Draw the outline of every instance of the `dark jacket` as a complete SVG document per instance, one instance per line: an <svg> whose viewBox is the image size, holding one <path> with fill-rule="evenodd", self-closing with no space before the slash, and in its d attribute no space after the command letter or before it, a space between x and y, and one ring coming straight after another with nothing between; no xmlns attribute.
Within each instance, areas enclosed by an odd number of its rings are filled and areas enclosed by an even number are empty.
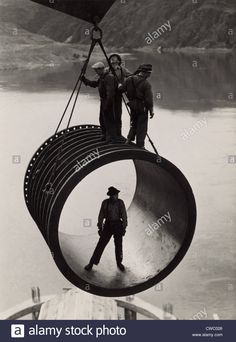
<svg viewBox="0 0 236 342"><path fill-rule="evenodd" d="M127 225L127 214L124 202L120 199L119 199L115 201L111 201L110 199L105 199L102 203L98 219L98 227L101 228L104 222L104 220L109 220L113 221L122 220L123 225L124 229Z"/></svg>
<svg viewBox="0 0 236 342"><path fill-rule="evenodd" d="M119 88L120 90L121 91L126 93L129 100L130 101L134 100L135 98L139 99L144 102L146 109L151 112L153 111L153 104L154 106L153 99L153 94L151 85L148 81L148 80L144 78L140 75L135 75L127 78L123 86Z"/></svg>
<svg viewBox="0 0 236 342"><path fill-rule="evenodd" d="M98 80L93 81L86 79L88 78L83 77L83 83L87 86L94 87L92 88L96 88L98 87L100 97L103 102L104 106L104 109L110 108L114 104L114 100L117 89L117 85L114 76L108 72L106 72L101 76L100 76Z"/></svg>

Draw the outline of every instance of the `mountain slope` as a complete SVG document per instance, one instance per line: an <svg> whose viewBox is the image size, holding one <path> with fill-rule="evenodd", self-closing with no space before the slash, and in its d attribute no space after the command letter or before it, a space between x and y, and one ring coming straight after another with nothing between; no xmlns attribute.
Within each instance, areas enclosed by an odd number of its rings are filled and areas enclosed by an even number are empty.
<svg viewBox="0 0 236 342"><path fill-rule="evenodd" d="M147 45L145 38L149 32L150 35L168 21L171 23L171 30L162 31L158 39L154 39L150 45L156 46L174 47L172 48L189 46L212 48L223 47L231 48L236 46L236 4L235 0L197 0L195 4L190 0L144 0L125 0L116 2L102 22L101 26L104 30L104 41L110 46L132 48L143 47ZM88 23L52 10L34 3L28 0L0 0L0 20L3 22L10 22L30 32L40 34L62 42L66 41L87 43L89 40L86 31L90 26Z"/></svg>

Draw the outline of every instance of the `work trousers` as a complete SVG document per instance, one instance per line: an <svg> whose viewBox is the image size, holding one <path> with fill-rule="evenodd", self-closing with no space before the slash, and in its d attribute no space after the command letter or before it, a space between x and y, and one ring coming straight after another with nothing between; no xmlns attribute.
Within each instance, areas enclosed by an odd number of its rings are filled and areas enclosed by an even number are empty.
<svg viewBox="0 0 236 342"><path fill-rule="evenodd" d="M101 99L100 112L99 119L102 132L102 135L108 139L109 140L115 140L117 135L116 132L116 127L115 114L113 106L111 106L107 108L105 106L105 100Z"/></svg>
<svg viewBox="0 0 236 342"><path fill-rule="evenodd" d="M147 111L139 114L132 112L131 113L131 125L129 133L127 138L128 138L129 141L134 141L136 136L136 142L139 147L144 147L145 143L145 139L147 135L148 127L148 113Z"/></svg>
<svg viewBox="0 0 236 342"><path fill-rule="evenodd" d="M121 223L121 221L109 221L111 222L106 222L103 230L101 233L100 238L92 256L90 263L93 264L98 265L105 248L109 242L112 236L114 237L115 251L116 260L117 264L121 263L123 259L123 233L120 227Z"/></svg>
<svg viewBox="0 0 236 342"><path fill-rule="evenodd" d="M122 95L120 94L116 94L115 99L115 119L116 129L116 133L118 137L122 136Z"/></svg>

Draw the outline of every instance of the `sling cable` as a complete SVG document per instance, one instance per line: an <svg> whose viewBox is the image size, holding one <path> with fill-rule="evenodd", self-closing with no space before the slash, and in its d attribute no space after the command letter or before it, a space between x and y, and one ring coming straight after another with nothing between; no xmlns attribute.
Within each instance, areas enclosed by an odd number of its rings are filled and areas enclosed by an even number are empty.
<svg viewBox="0 0 236 342"><path fill-rule="evenodd" d="M24 194L27 207L50 249L56 264L63 275L72 283L83 290L93 294L104 296L126 296L145 290L155 285L171 273L182 260L190 246L194 234L196 222L196 205L192 190L186 178L178 168L165 158L159 156L154 145L149 137L151 143L155 153L140 148L134 144L130 145L121 143L107 144L101 141L101 130L99 126L90 124L79 125L71 127L70 124L82 85L81 79L86 72L93 50L97 44L101 47L112 73L117 77L104 48L102 42L102 30L97 26L115 1L81 0L56 0L52 3L47 0L31 0L43 5L87 21L94 25L91 31L91 44L88 55L54 134L45 141L34 154L27 169L24 182ZM109 267L94 277L85 273L83 257L79 256L72 263L68 256L71 247L60 241L59 226L60 219L63 208L69 196L79 183L94 171L108 164L129 159L133 162L136 174L136 186L133 200L128 209L129 227L125 241L126 249L134 251L141 263L140 269L135 272L134 258L129 261L131 271L127 271L123 280L115 279ZM83 160L95 150L99 150L99 158L93 158L81 168L77 167L79 162ZM171 220L155 230L154 225L155 221L163 217L164 213L169 213ZM66 128L60 130L62 122L71 104L72 106ZM154 228L147 234L146 226ZM85 243L89 246L90 240L89 235Z"/></svg>

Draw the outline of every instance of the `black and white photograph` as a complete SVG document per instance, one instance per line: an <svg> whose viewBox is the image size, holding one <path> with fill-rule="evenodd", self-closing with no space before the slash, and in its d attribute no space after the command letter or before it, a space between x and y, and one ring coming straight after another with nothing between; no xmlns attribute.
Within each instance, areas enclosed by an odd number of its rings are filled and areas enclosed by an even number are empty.
<svg viewBox="0 0 236 342"><path fill-rule="evenodd" d="M0 0L0 96L1 118L1 224L0 267L1 271L0 320L52 321L56 320L119 321L139 320L146 321L211 321L219 327L218 331L206 331L201 336L229 342L221 330L219 321L236 320L236 0ZM40 331L29 331L30 335L40 335Z"/></svg>

